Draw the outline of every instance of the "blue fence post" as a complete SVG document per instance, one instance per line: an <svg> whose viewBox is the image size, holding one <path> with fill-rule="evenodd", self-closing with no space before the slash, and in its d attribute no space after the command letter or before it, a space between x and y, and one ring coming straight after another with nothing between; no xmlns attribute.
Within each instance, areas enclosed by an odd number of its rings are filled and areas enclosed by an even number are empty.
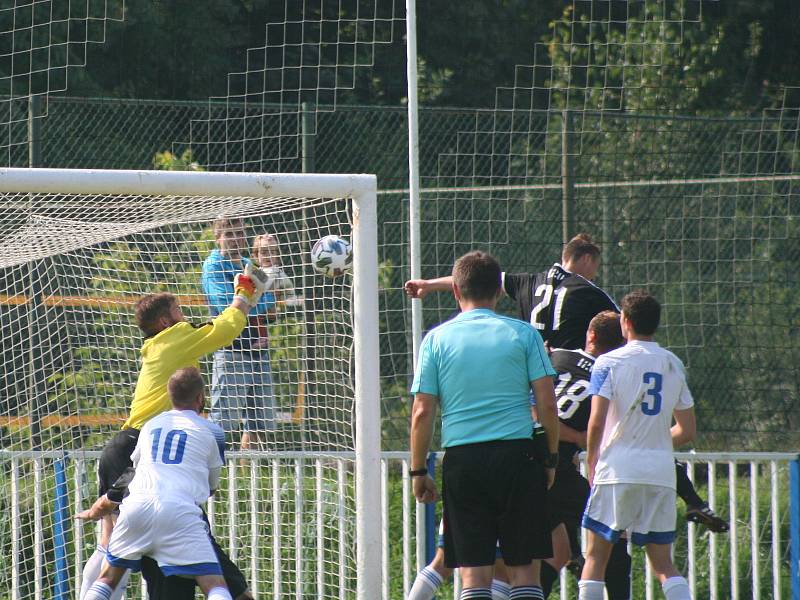
<svg viewBox="0 0 800 600"><path fill-rule="evenodd" d="M428 503L425 508L426 551L426 564L429 564L433 559L435 555L437 545L436 534L436 526L435 511L436 503ZM427 469L431 477L435 479L436 461L436 452L429 453L427 464Z"/></svg>
<svg viewBox="0 0 800 600"><path fill-rule="evenodd" d="M790 463L790 527L791 553L791 582L792 600L800 600L800 456Z"/></svg>
<svg viewBox="0 0 800 600"><path fill-rule="evenodd" d="M67 559L67 529L69 525L68 504L68 494L66 468L68 458L65 456L54 461L55 481L54 516L54 541L55 567L55 599L60 600L69 600L70 595L69 582L69 575Z"/></svg>

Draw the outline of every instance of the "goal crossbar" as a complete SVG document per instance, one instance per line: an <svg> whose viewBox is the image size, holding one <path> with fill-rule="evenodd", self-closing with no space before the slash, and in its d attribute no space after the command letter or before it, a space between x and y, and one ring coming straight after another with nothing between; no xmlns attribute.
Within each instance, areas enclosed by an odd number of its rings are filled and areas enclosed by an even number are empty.
<svg viewBox="0 0 800 600"><path fill-rule="evenodd" d="M377 188L377 176L368 174L284 174L127 170L18 168L0 168L0 191L6 193L102 194L129 195L209 196L284 197L340 197L359 198L366 194L374 193Z"/></svg>

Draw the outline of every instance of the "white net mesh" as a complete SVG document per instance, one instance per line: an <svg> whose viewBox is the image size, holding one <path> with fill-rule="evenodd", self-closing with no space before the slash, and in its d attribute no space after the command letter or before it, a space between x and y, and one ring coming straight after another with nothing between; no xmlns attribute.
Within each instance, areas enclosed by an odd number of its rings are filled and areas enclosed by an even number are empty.
<svg viewBox="0 0 800 600"><path fill-rule="evenodd" d="M49 95L66 91L71 70L86 65L87 47L91 44L101 44L105 42L108 21L122 21L125 13L125 0L10 0L0 4L0 161L7 165L26 164L28 150L29 130L34 121L47 116Z"/></svg>
<svg viewBox="0 0 800 600"><path fill-rule="evenodd" d="M402 32L404 4L395 0L322 0L317 2L286 0L282 6L277 2L265 26L264 45L248 49L243 71L229 74L226 96L210 98L207 117L192 121L189 145L200 163L212 169L235 171L300 172L303 137L317 134L317 113L336 111L340 93L368 85L369 69L376 62L376 48L392 44Z"/></svg>
<svg viewBox="0 0 800 600"><path fill-rule="evenodd" d="M220 544L232 554L256 590L339 598L355 589L353 454L354 442L351 299L352 276L329 279L312 271L309 254L312 242L328 233L352 238L351 203L348 199L4 194L0 198L0 238L6 251L0 266L0 301L3 361L0 367L0 427L3 451L17 452L4 473L2 505L14 509L0 530L1 547L14 557L0 566L0 589L13 589L24 597L58 597L60 585L75 590L77 571L59 572L61 563L79 565L94 541L94 532L73 526L71 513L95 499L94 453L121 425L129 408L138 374L143 337L134 320L133 303L144 294L167 291L176 295L189 322L208 322L210 301L201 287L201 267L215 246L212 223L220 216L244 220L245 254L250 254L256 235L271 234L278 244L270 246L273 272L281 274L270 313L249 316L253 346L227 352L227 368L250 378L244 386L214 388L211 356L202 362L210 404L218 393L230 404L248 407L253 448L272 452L229 459L223 486L209 510ZM230 429L230 446L238 450L241 432ZM300 452L315 450L315 461L302 460ZM70 497L57 481L62 475L69 483ZM67 505L63 510L53 503L54 497Z"/></svg>

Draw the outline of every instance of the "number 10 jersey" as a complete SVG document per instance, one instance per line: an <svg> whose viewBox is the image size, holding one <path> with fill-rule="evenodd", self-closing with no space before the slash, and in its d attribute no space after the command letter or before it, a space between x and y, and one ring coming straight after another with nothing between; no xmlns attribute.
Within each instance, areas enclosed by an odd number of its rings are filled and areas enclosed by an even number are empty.
<svg viewBox="0 0 800 600"><path fill-rule="evenodd" d="M163 500L185 501L200 505L208 499L211 489L211 482L216 480L224 459L224 434L221 428L190 410L171 410L150 419L141 430L136 447L131 457L136 473L129 487L130 497L141 496L157 496Z"/></svg>

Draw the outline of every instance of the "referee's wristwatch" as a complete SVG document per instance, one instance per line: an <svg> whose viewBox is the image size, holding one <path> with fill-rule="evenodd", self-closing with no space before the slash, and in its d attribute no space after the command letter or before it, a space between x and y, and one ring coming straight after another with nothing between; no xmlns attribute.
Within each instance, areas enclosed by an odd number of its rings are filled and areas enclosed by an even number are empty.
<svg viewBox="0 0 800 600"><path fill-rule="evenodd" d="M410 470L408 472L409 476L413 478L413 477L424 476L428 474L428 472L427 468L420 468L422 469Z"/></svg>
<svg viewBox="0 0 800 600"><path fill-rule="evenodd" d="M556 451L555 453L550 453L544 460L544 466L549 469L556 468L558 464L559 460L559 455Z"/></svg>

